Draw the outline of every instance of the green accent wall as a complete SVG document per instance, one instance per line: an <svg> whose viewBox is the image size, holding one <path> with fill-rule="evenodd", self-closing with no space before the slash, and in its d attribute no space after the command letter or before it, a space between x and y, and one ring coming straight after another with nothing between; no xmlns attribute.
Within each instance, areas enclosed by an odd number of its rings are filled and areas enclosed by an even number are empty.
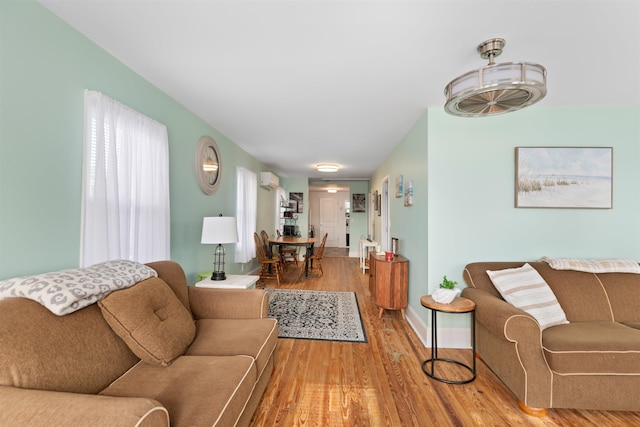
<svg viewBox="0 0 640 427"><path fill-rule="evenodd" d="M366 238L368 234L367 230L368 222L368 209L370 205L370 200L369 181L349 181L350 193L351 209L349 226L350 236L350 256L359 256L359 241L361 236ZM365 212L353 212L353 194L365 194Z"/></svg>
<svg viewBox="0 0 640 427"><path fill-rule="evenodd" d="M80 219L84 89L97 90L166 125L169 136L171 211L171 258L183 265L190 284L195 282L199 271L211 269L213 248L199 244L203 216L235 215L235 169L239 164L258 173L269 169L230 140L34 1L9 2L1 1L0 9L0 279L78 266L80 246ZM203 135L211 135L220 147L222 180L219 191L208 197L199 189L195 175L193 158L198 138ZM258 229L275 222L275 204L268 191L258 190ZM255 260L243 266L233 263L233 245L227 245L227 273L247 272L258 266Z"/></svg>
<svg viewBox="0 0 640 427"><path fill-rule="evenodd" d="M428 130L429 120L426 110L418 119L415 124L394 149L390 155L381 165L374 174L370 182L371 192L376 191L381 192L383 179L388 177L389 183L389 208L390 236L399 239L399 254L409 259L409 304L415 311L420 312L420 297L426 294L428 279L428 224L427 220L429 203L428 196L428 165L427 161L428 149ZM398 175L403 175L403 183L405 187L413 180L413 205L404 207L404 197L395 198L395 183ZM373 213L375 241L380 242L381 230L381 216Z"/></svg>
<svg viewBox="0 0 640 427"><path fill-rule="evenodd" d="M297 214L298 218L296 224L299 228L300 235L307 238L309 230L309 189L308 178L290 177L285 177L280 179L280 186L285 190L286 196L284 197L288 198L290 192L303 193L303 212ZM273 225L265 229L271 236L274 232Z"/></svg>
<svg viewBox="0 0 640 427"><path fill-rule="evenodd" d="M476 261L530 261L545 256L590 258L609 257L626 257L640 261L640 106L600 107L546 107L541 104L509 114L483 118L459 118L448 115L440 108L428 109L375 173L371 181L372 191L379 190L381 179L388 175L392 187L397 174L403 174L405 182L414 179L414 206L405 207L391 195L391 235L400 238L401 253L410 260L409 304L427 324L427 310L420 305L419 298L437 288L444 274L464 287L462 275L465 264ZM598 146L613 147L613 209L532 209L514 208L515 150L516 146ZM443 316L442 326L453 325L464 327L469 321L461 316Z"/></svg>

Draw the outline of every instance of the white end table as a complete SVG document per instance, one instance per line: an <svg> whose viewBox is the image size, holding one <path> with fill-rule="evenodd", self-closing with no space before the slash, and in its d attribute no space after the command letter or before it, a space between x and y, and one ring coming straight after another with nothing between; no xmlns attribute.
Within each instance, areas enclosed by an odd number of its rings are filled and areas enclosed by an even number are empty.
<svg viewBox="0 0 640 427"><path fill-rule="evenodd" d="M361 239L360 241L359 248L360 266L364 274L365 270L369 269L368 263L369 255L370 250L375 250L378 244L376 241L371 241L367 239Z"/></svg>
<svg viewBox="0 0 640 427"><path fill-rule="evenodd" d="M215 281L210 278L207 278L195 284L196 287L227 289L255 289L257 280L259 279L259 275L226 275L226 280L221 280Z"/></svg>

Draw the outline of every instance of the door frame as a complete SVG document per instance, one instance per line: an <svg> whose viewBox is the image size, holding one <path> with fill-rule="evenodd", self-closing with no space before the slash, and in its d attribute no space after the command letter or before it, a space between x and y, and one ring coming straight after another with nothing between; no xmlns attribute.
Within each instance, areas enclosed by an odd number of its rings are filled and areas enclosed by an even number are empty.
<svg viewBox="0 0 640 427"><path fill-rule="evenodd" d="M391 243L390 230L391 226L390 215L389 190L389 176L387 176L382 179L381 188L381 226L380 224L381 234L379 243L381 246L381 250L386 251L391 251Z"/></svg>

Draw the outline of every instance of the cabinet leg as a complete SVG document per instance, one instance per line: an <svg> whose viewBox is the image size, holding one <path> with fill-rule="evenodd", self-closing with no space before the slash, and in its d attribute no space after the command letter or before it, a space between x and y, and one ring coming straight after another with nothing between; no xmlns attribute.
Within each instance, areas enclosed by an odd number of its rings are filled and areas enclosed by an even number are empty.
<svg viewBox="0 0 640 427"><path fill-rule="evenodd" d="M380 320L381 318L384 310L383 308L379 308L378 317Z"/></svg>
<svg viewBox="0 0 640 427"><path fill-rule="evenodd" d="M405 311L405 309L401 309L401 313L403 321L404 320L406 320Z"/></svg>

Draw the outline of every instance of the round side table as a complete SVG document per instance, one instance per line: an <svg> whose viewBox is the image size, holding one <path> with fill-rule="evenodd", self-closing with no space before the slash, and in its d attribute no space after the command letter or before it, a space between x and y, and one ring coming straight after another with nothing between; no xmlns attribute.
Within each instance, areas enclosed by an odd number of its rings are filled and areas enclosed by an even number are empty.
<svg viewBox="0 0 640 427"><path fill-rule="evenodd" d="M461 297L456 297L450 304L442 304L437 302L429 295L421 297L421 305L431 310L432 325L431 334L431 357L422 363L422 368L426 375L436 380L450 384L465 384L474 380L476 376L475 339L475 303L468 299ZM458 313L471 313L471 324L472 356L472 366L456 360L438 357L437 330L437 312L460 314ZM441 362L457 364L470 371L472 375L470 378L460 381L449 380L435 375L435 366L436 362Z"/></svg>

